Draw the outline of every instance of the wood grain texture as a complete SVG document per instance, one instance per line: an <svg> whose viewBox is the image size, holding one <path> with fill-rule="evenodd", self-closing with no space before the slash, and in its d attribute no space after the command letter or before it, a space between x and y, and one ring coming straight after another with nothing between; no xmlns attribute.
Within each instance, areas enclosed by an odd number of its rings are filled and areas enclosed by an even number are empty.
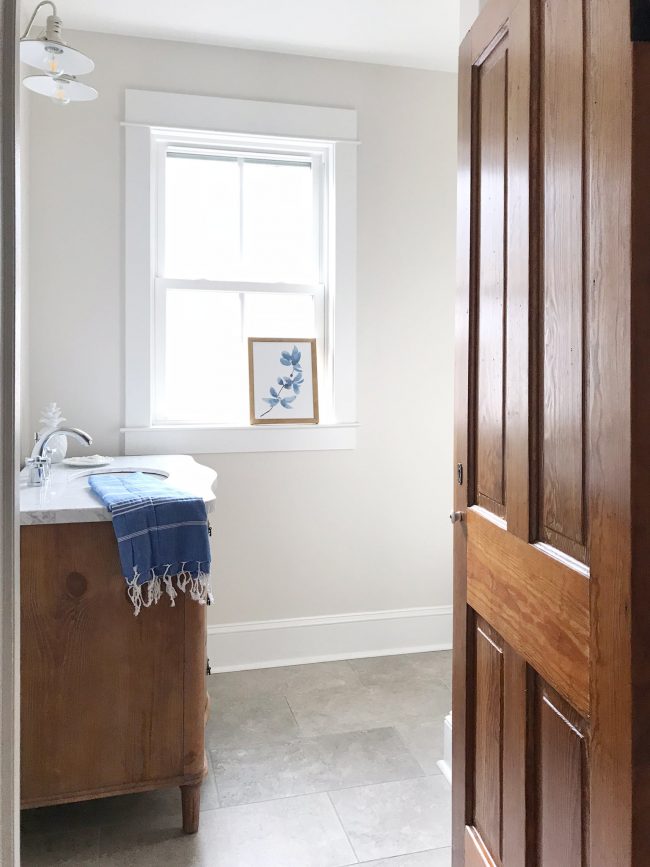
<svg viewBox="0 0 650 867"><path fill-rule="evenodd" d="M507 283L505 255L506 251L507 161L507 94L508 80L507 39L502 39L479 67L477 84L478 112L478 161L479 183L478 206L478 283L474 296L477 307L478 332L477 336L476 435L476 483L479 503L503 516L505 503L504 452L505 444L505 318Z"/></svg>
<svg viewBox="0 0 650 867"><path fill-rule="evenodd" d="M474 808L473 823L487 849L497 861L502 857L502 766L503 744L503 650L497 643L498 639L489 628L479 622L476 627L475 650L474 779Z"/></svg>
<svg viewBox="0 0 650 867"><path fill-rule="evenodd" d="M589 492L591 594L591 687L590 794L591 826L588 859L590 867L641 867L650 863L649 786L635 768L641 756L648 756L647 722L631 702L637 657L640 663L635 675L647 676L648 666L646 655L650 635L648 592L649 551L632 553L632 531L637 544L648 538L647 490L648 414L647 342L642 332L648 321L648 284L646 275L631 276L631 235L637 253L647 256L649 231L647 153L642 141L632 170L632 132L638 134L650 115L642 103L650 91L648 78L634 81L628 4L595 2L589 4L587 74L589 270L588 340L590 345L589 374L589 437L590 467ZM632 738L632 719L637 719L646 732L635 748ZM642 210L632 224L631 195ZM632 323L637 330L640 340L632 339ZM633 584L642 595L633 601ZM634 700L648 701L646 696L636 693ZM639 380L633 389L632 376L638 372ZM638 103L633 119L633 92ZM632 453L632 436L638 448Z"/></svg>
<svg viewBox="0 0 650 867"><path fill-rule="evenodd" d="M543 447L542 521L541 538L584 562L587 557L586 542L587 536L585 483L586 465L584 403L585 349L583 345L585 281L584 266L584 99L583 0L546 0L543 4L544 47L542 77L544 184L544 264L543 323L544 330Z"/></svg>
<svg viewBox="0 0 650 867"><path fill-rule="evenodd" d="M506 338L506 493L508 530L525 541L532 541L536 519L537 496L536 492L537 476L535 461L537 455L536 354L535 331L531 332L529 321L537 314L538 248L539 221L535 209L538 200L536 146L537 124L536 108L538 93L531 79L531 55L538 45L531 46L531 32L533 25L529 3L520 3L512 12L509 24L508 61L509 70L508 81L507 252L508 284Z"/></svg>
<svg viewBox="0 0 650 867"><path fill-rule="evenodd" d="M194 834L198 832L199 826L201 783L195 783L181 786L182 813L183 829L184 833L189 834Z"/></svg>
<svg viewBox="0 0 650 867"><path fill-rule="evenodd" d="M583 346L584 248L583 225L584 130L583 43L583 0L543 0L543 43L541 86L543 177L543 298L542 303L543 341L543 429L542 538L582 561L586 556L584 450L584 383Z"/></svg>
<svg viewBox="0 0 650 867"><path fill-rule="evenodd" d="M497 867L497 862L494 861L482 840L477 830L472 827L466 827L463 834L464 846L464 850L463 854L465 867Z"/></svg>
<svg viewBox="0 0 650 867"><path fill-rule="evenodd" d="M510 645L577 709L586 716L589 712L589 582L585 575L556 560L537 548L525 543L480 514L473 508L468 511L467 589L468 603L497 630Z"/></svg>
<svg viewBox="0 0 650 867"><path fill-rule="evenodd" d="M536 862L541 867L583 867L585 860L584 846L587 834L587 760L583 721L558 697L541 685L538 691L536 714L537 841Z"/></svg>
<svg viewBox="0 0 650 867"><path fill-rule="evenodd" d="M203 775L203 723L205 696L198 684L204 673L205 609L179 595L174 609L163 601L135 617L123 583L112 524L42 525L21 528L21 627L22 631L21 666L22 806L35 806L184 783L199 783Z"/></svg>
<svg viewBox="0 0 650 867"><path fill-rule="evenodd" d="M527 864L581 863L581 867L646 867L650 862L650 602L650 502L646 493L650 470L650 243L650 174L647 169L650 138L650 46L630 43L630 5L622 0L536 0L530 6L529 239L542 235L543 293L535 286L535 243L530 245L528 285L521 260L516 288L510 237L508 245L508 341L517 315L521 332L527 316L512 299L529 300L528 370L521 363L527 352L523 340L507 346L506 463L508 529L471 508L463 527L456 528L456 597L470 603L457 618L464 644L455 684L474 690L472 627L475 609L504 639L503 867L521 864L522 839L526 837ZM481 65L500 41L507 39L510 88L508 95L508 198L512 209L517 195L517 160L522 179L526 169L524 129L525 97L513 95L518 48L522 51L517 79L525 90L526 52L515 21L528 4L489 0L470 35L461 63ZM467 825L472 796L466 789L454 797L454 865L491 863L478 829ZM576 709L560 707L560 716L549 706L531 720L529 684L541 678L553 684ZM542 829L537 827L530 783L537 773L532 756L555 754L542 779ZM576 787L577 741L568 738L561 717L574 722L589 717L582 735L583 778L588 791ZM465 393L457 398L457 443L470 442L467 476L472 479L472 413L462 406ZM463 732L453 734L470 768L475 738L462 718ZM458 329L470 370L476 330ZM461 226L472 226L474 202L469 194L460 202ZM578 839L575 807L552 813L582 799L582 840ZM544 31L537 64L537 12L543 12ZM590 564L586 570L548 547L553 546ZM509 779L519 796L511 798L520 819L507 806ZM484 545L474 536L488 525L494 535ZM524 480L527 449L530 457L528 491ZM545 449L544 466L536 467L535 454ZM477 247L475 242L459 249L461 258ZM525 695L508 684L528 682ZM526 512L535 531L526 539ZM534 358L543 360L542 376L534 370ZM468 568L468 587L461 586L463 568ZM469 75L461 92L470 100ZM541 166L535 154L539 142L544 159ZM522 180L519 195L523 203L527 183ZM474 399L470 381L467 393L470 408ZM525 543L541 537L548 545ZM510 366L518 358L519 378ZM534 303L543 302L543 319ZM536 475L544 488L535 492ZM467 763L459 779L466 782ZM510 464L511 447L518 463Z"/></svg>
<svg viewBox="0 0 650 867"><path fill-rule="evenodd" d="M530 774L532 758L532 744L529 732L531 706L530 673L523 658L514 652L510 646L504 643L503 648L504 661L503 760L502 808L503 820L502 862L510 867L527 867L529 847L528 821L530 813Z"/></svg>

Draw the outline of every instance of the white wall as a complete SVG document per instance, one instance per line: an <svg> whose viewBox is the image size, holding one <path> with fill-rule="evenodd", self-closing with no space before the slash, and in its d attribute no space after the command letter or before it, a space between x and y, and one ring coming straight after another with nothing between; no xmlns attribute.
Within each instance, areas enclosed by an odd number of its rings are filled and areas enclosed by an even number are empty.
<svg viewBox="0 0 650 867"><path fill-rule="evenodd" d="M20 445L22 459L31 449L33 432L32 427L29 387L30 383L29 333L30 329L29 306L29 184L30 101L27 90L23 88L20 95L18 135L19 182L20 243L19 272L20 350L19 393L20 404L18 441ZM21 65L19 71L22 78L27 72L27 67Z"/></svg>
<svg viewBox="0 0 650 867"><path fill-rule="evenodd" d="M359 445L357 451L200 456L219 472L219 506L214 522L216 606L209 612L212 624L363 612L447 606L451 603L451 536L447 517L452 496L452 384L456 134L456 77L450 74L77 32L68 37L96 60L92 81L101 94L95 103L61 107L32 96L30 228L31 258L30 348L32 422L45 402L57 399L69 421L93 433L98 452L119 453L123 415L123 132L120 127L125 87L357 108L360 126L358 295Z"/></svg>
<svg viewBox="0 0 650 867"><path fill-rule="evenodd" d="M462 40L470 28L477 17L480 11L486 4L489 0L460 0L460 36Z"/></svg>

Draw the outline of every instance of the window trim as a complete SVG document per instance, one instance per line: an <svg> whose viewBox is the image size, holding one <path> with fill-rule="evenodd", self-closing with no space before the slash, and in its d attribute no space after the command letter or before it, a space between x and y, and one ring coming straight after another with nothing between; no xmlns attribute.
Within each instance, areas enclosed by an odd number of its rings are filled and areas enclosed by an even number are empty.
<svg viewBox="0 0 650 867"><path fill-rule="evenodd" d="M356 447L356 218L357 118L353 110L127 90L125 96L125 401L124 443L126 453L181 451L204 453L243 451L321 450ZM179 282L160 277L155 258L159 216L157 172L161 169L156 149L175 140L200 146L216 136L229 147L251 150L251 138L256 152L286 151L287 139L294 140L296 152L327 153L332 170L327 177L327 230L332 243L328 274L321 273L317 286L273 284L273 291L323 291L323 364L329 368L330 417L319 426L283 425L281 431L273 427L154 424L155 294L172 281L177 287ZM226 288L220 281L189 281L198 286ZM234 292L256 284L232 284Z"/></svg>

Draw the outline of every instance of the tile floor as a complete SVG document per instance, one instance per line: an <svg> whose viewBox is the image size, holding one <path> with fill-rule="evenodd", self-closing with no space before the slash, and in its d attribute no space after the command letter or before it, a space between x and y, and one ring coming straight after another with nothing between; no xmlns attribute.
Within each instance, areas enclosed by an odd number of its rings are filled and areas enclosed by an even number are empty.
<svg viewBox="0 0 650 867"><path fill-rule="evenodd" d="M443 719L451 707L450 684L451 653L442 652L366 659L214 675L207 680L213 706L206 737L211 769L203 787L201 825L198 836L186 837L180 831L180 796L176 789L23 812L22 867L53 865L118 865L124 867L345 867L362 863L366 867L448 867L450 863L450 788L435 763L442 755Z"/></svg>

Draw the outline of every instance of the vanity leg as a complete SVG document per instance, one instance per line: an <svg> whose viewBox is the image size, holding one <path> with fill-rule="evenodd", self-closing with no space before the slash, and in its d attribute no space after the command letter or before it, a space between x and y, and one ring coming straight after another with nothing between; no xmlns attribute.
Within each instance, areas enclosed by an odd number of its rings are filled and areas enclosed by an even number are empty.
<svg viewBox="0 0 650 867"><path fill-rule="evenodd" d="M182 803L182 808L183 830L186 834L194 834L198 832L199 824L200 803L201 793L201 783L186 785L180 786Z"/></svg>

